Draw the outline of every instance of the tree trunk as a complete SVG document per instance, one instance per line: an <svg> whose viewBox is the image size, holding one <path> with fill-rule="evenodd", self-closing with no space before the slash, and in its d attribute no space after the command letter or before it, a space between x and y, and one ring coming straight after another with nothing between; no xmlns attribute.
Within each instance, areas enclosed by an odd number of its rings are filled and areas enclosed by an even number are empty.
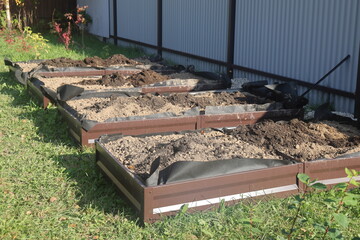
<svg viewBox="0 0 360 240"><path fill-rule="evenodd" d="M10 11L10 4L9 0L5 0L4 2L6 11L6 18L7 28L10 29L12 28L11 16Z"/></svg>

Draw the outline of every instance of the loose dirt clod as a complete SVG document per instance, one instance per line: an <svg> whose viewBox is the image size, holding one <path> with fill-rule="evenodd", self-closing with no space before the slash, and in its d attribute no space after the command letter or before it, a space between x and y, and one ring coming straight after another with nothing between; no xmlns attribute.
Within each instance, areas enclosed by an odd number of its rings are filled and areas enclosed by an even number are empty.
<svg viewBox="0 0 360 240"><path fill-rule="evenodd" d="M299 162L308 161L323 158L333 158L343 154L356 152L360 152L360 131L354 127L334 122L326 121L319 123L309 123L296 119L289 121L282 121L276 122L269 120L252 125L242 126L232 130L228 130L224 133L217 131L204 131L183 133L166 135L158 135L143 137L138 137L126 136L114 141L109 142L104 144L107 149L126 166L134 173L144 177L145 178L149 176L150 166L155 159L161 158L161 170L162 169L177 161L208 161L235 158L257 158L274 159L295 160Z"/></svg>

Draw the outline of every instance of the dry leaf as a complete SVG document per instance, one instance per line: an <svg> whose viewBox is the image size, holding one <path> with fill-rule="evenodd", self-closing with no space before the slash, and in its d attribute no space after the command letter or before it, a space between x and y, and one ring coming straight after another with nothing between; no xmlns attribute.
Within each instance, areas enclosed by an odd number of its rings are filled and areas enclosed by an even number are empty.
<svg viewBox="0 0 360 240"><path fill-rule="evenodd" d="M51 203L56 201L58 199L55 197L51 197L49 200Z"/></svg>

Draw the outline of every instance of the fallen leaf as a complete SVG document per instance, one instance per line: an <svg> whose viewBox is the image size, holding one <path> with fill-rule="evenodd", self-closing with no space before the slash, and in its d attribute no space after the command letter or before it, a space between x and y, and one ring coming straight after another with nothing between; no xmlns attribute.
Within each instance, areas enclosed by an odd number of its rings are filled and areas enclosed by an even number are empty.
<svg viewBox="0 0 360 240"><path fill-rule="evenodd" d="M58 199L55 197L51 197L49 200L51 203L56 201Z"/></svg>
<svg viewBox="0 0 360 240"><path fill-rule="evenodd" d="M59 221L64 221L68 219L65 217L61 217L60 216Z"/></svg>
<svg viewBox="0 0 360 240"><path fill-rule="evenodd" d="M26 214L27 215L29 215L33 213L31 211L27 211Z"/></svg>
<svg viewBox="0 0 360 240"><path fill-rule="evenodd" d="M69 224L68 227L70 227L74 228L78 225L74 224Z"/></svg>

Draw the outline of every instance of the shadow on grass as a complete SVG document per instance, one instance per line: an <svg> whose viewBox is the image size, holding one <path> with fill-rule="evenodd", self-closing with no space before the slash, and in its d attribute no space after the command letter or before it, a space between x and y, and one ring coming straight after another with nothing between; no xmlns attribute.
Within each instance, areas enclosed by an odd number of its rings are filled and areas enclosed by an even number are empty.
<svg viewBox="0 0 360 240"><path fill-rule="evenodd" d="M137 216L130 206L121 197L116 191L116 189L111 182L107 181L97 168L95 161L95 153L94 149L87 149L81 150L79 146L71 139L67 131L67 125L62 119L56 108L52 107L45 110L34 103L32 98L27 92L25 88L10 78L10 74L5 72L0 72L0 93L9 96L13 99L10 103L11 107L24 109L18 115L20 119L26 119L33 123L36 128L34 136L32 140L39 143L35 145L39 152L44 151L54 151L51 155L51 159L64 169L66 174L70 180L76 182L78 194L77 199L79 200L78 205L84 208L93 207L108 214L119 215L125 217L132 221L137 222ZM68 152L68 154L58 154L55 152ZM44 143L52 144L44 147Z"/></svg>
<svg viewBox="0 0 360 240"><path fill-rule="evenodd" d="M27 105L30 101L30 96L26 93L26 86L22 85L15 80L13 75L9 72L0 72L0 83L2 86L0 89L0 93L6 95L12 96L13 100L11 104L14 107Z"/></svg>
<svg viewBox="0 0 360 240"><path fill-rule="evenodd" d="M137 214L118 192L114 184L113 184L102 175L96 164L94 150L87 149L86 151L79 151L75 154L67 154L59 156L55 156L54 160L58 162L61 166L65 168L68 176L76 182L78 191L79 206L85 208L90 206L99 210L103 211L108 214L117 215L124 217L132 221L140 223L138 221Z"/></svg>

